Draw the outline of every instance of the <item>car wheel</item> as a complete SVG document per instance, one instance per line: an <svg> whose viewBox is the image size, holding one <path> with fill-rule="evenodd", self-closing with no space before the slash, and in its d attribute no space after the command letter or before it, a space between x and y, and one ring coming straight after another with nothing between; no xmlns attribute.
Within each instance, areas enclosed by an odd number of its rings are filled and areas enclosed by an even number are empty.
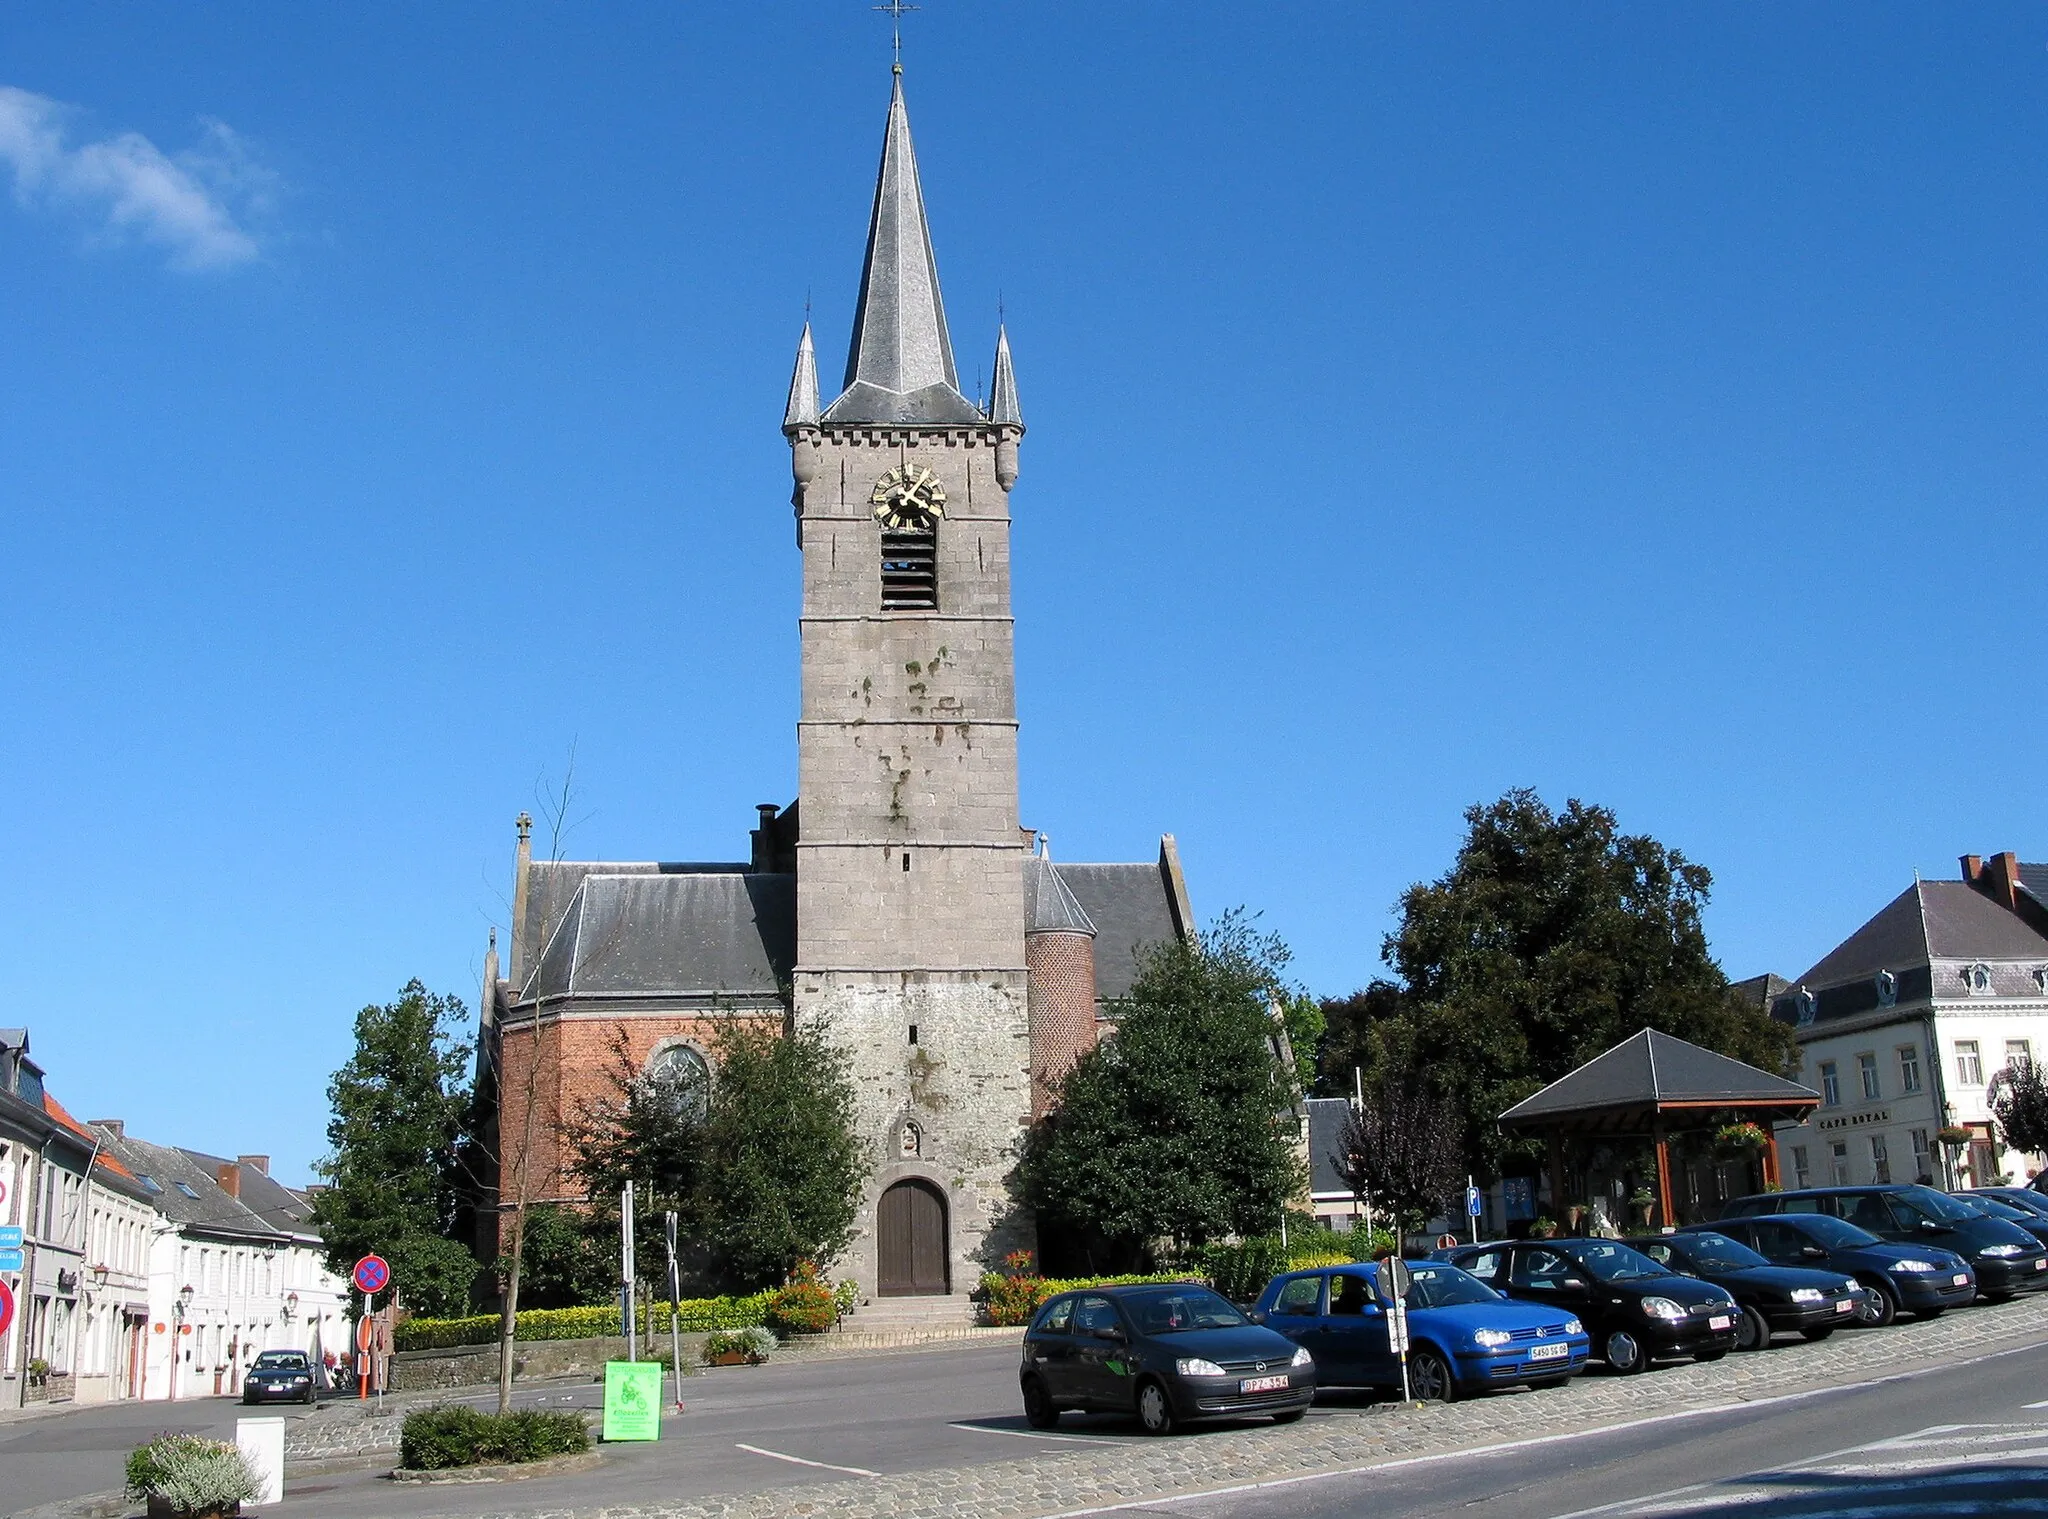
<svg viewBox="0 0 2048 1519"><path fill-rule="evenodd" d="M1434 1350L1421 1350L1411 1355L1409 1362L1409 1383L1412 1396L1419 1401L1453 1402L1457 1396L1455 1378L1448 1363Z"/></svg>
<svg viewBox="0 0 2048 1519"><path fill-rule="evenodd" d="M1042 1382L1035 1376L1024 1380L1022 1391L1024 1412L1028 1423L1035 1429L1046 1430L1054 1428L1059 1422L1061 1410L1053 1403Z"/></svg>
<svg viewBox="0 0 2048 1519"><path fill-rule="evenodd" d="M1603 1355L1610 1369L1616 1373L1626 1375L1638 1373L1646 1369L1649 1359L1635 1334L1625 1330L1615 1330L1608 1335L1603 1345Z"/></svg>
<svg viewBox="0 0 2048 1519"><path fill-rule="evenodd" d="M1290 1424L1300 1421L1304 1416L1306 1409L1296 1408L1275 1413L1272 1417L1275 1424Z"/></svg>
<svg viewBox="0 0 2048 1519"><path fill-rule="evenodd" d="M1769 1324L1755 1307L1743 1304L1739 1309L1736 1346L1737 1351L1750 1352L1763 1350L1768 1346L1771 1336Z"/></svg>
<svg viewBox="0 0 2048 1519"><path fill-rule="evenodd" d="M1858 1322L1865 1327L1880 1328L1889 1326L1895 1321L1898 1311L1897 1297L1889 1285L1881 1282L1865 1282L1866 1299L1858 1314Z"/></svg>
<svg viewBox="0 0 2048 1519"><path fill-rule="evenodd" d="M1148 1379L1140 1385L1137 1396L1137 1412L1140 1424L1147 1435L1161 1436L1171 1434L1176 1426L1176 1420L1169 1397L1161 1383L1153 1379Z"/></svg>
<svg viewBox="0 0 2048 1519"><path fill-rule="evenodd" d="M1821 1325L1806 1328L1801 1330L1802 1337L1810 1342L1818 1343L1826 1340L1832 1335L1835 1329L1835 1325Z"/></svg>

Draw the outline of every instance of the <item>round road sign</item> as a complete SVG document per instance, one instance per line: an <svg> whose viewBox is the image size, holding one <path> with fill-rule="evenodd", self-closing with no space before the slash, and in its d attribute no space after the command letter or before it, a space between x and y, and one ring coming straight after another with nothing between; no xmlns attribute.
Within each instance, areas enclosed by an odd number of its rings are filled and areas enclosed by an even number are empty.
<svg viewBox="0 0 2048 1519"><path fill-rule="evenodd" d="M4 1281L0 1281L0 1335L4 1335L10 1326L15 1310L15 1299L13 1291Z"/></svg>
<svg viewBox="0 0 2048 1519"><path fill-rule="evenodd" d="M391 1272L387 1262L378 1255L372 1254L364 1257L357 1262L352 1271L352 1281L358 1290L367 1294L374 1294L387 1286L391 1279Z"/></svg>

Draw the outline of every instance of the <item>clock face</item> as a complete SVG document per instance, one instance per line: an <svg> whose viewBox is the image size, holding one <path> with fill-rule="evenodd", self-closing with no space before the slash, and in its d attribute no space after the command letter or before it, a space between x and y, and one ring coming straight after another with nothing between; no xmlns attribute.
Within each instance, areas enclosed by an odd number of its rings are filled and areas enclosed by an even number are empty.
<svg viewBox="0 0 2048 1519"><path fill-rule="evenodd" d="M935 520L943 516L946 495L934 472L925 467L906 463L891 468L877 480L870 497L875 517L885 528L897 531L929 530Z"/></svg>

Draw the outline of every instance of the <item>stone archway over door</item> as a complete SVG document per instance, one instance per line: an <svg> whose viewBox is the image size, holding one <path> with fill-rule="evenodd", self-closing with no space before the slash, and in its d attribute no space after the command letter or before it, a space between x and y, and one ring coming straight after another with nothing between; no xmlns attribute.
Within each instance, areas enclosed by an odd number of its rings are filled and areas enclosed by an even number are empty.
<svg viewBox="0 0 2048 1519"><path fill-rule="evenodd" d="M883 1193L878 1210L879 1259L878 1294L882 1296L943 1295L949 1291L946 1205L942 1194L931 1183L914 1179L896 1183Z"/></svg>

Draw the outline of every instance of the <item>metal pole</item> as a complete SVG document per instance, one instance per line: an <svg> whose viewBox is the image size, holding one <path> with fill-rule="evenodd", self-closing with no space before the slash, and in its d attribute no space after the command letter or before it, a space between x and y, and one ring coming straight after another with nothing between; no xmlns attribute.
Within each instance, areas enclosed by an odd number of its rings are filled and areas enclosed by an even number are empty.
<svg viewBox="0 0 2048 1519"><path fill-rule="evenodd" d="M1477 1244L1478 1218L1476 1214L1472 1213L1470 1206L1470 1197L1474 1184L1474 1177L1468 1172L1467 1199L1467 1206L1470 1235L1470 1243Z"/></svg>
<svg viewBox="0 0 2048 1519"><path fill-rule="evenodd" d="M675 1406L679 1412L685 1407L682 1392L683 1369L680 1351L679 1316L679 1272L676 1253L677 1229L677 1214L670 1210L665 1215L665 1239L667 1251L669 1297L671 1310L672 1365L675 1387Z"/></svg>
<svg viewBox="0 0 2048 1519"><path fill-rule="evenodd" d="M356 1366L359 1402L367 1401L372 1364L370 1354L365 1345L369 1323L369 1294L363 1291L359 1296L359 1317L355 1335Z"/></svg>
<svg viewBox="0 0 2048 1519"><path fill-rule="evenodd" d="M623 1188L621 1226L622 1236L621 1253L622 1275L622 1326L628 1342L628 1361L637 1361L637 1340L634 1310L634 1261L633 1242L634 1220L634 1186L629 1180Z"/></svg>

